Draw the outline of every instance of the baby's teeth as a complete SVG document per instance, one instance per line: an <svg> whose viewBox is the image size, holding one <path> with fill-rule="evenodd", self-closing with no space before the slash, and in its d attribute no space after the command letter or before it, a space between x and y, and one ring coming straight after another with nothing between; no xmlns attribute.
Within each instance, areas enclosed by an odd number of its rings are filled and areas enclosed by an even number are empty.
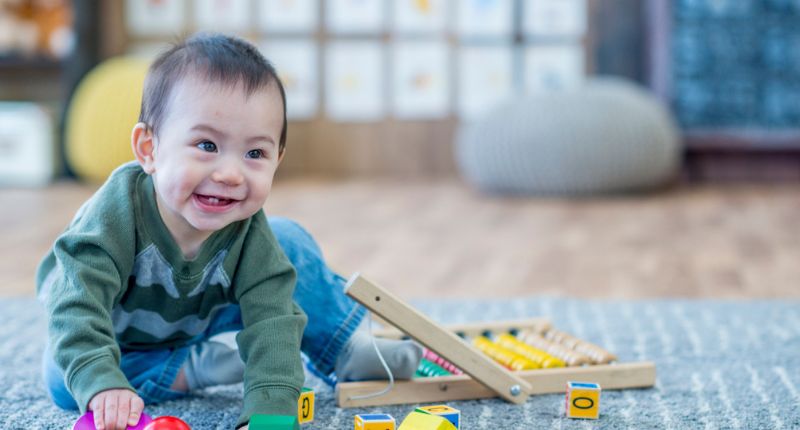
<svg viewBox="0 0 800 430"><path fill-rule="evenodd" d="M215 204L219 203L219 199L215 197L210 197L209 199L210 203Z"/></svg>

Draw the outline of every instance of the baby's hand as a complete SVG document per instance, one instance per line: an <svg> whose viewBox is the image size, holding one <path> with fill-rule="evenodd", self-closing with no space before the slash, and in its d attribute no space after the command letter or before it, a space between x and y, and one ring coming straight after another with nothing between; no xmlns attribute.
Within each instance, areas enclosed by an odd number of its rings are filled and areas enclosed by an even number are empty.
<svg viewBox="0 0 800 430"><path fill-rule="evenodd" d="M133 426L137 424L140 418L144 408L144 402L136 393L127 389L110 389L96 394L91 400L89 404L89 410L93 411L95 427L99 430L124 430L129 426Z"/></svg>

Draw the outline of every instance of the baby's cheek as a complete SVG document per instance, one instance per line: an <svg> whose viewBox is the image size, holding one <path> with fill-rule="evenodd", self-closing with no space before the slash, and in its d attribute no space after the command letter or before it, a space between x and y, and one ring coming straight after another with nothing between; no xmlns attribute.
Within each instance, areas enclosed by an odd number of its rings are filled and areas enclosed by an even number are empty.
<svg viewBox="0 0 800 430"><path fill-rule="evenodd" d="M182 169L177 171L175 176L173 178L173 183L177 193L183 196L188 197L192 195L200 182L189 169Z"/></svg>
<svg viewBox="0 0 800 430"><path fill-rule="evenodd" d="M179 190L180 195L187 197L191 197L191 196L194 192L196 188L196 184L192 182L186 181L182 181Z"/></svg>

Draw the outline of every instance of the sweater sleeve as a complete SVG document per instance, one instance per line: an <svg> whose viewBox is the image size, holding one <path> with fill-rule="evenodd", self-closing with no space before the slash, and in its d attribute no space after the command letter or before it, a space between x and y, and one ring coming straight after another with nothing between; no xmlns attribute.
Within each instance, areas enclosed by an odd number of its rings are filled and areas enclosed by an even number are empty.
<svg viewBox="0 0 800 430"><path fill-rule="evenodd" d="M45 304L49 316L48 325L49 340L55 361L65 374L65 383L80 408L81 413L85 413L89 402L94 395L105 390L119 388L134 390L120 369L120 351L116 341L111 316L111 310L116 297L120 292L123 284L117 264L104 246L104 239L95 232L72 233L67 232L56 241L53 250L57 267L62 273L52 282Z"/></svg>
<svg viewBox="0 0 800 430"><path fill-rule="evenodd" d="M253 230L246 239L236 278L235 296L240 306L244 329L236 336L241 357L245 364L244 381L244 405L236 427L246 424L252 414L297 415L297 403L304 378L300 349L300 343L307 319L304 313L292 300L296 278L294 269L268 229L265 218L261 216L254 219Z"/></svg>
<svg viewBox="0 0 800 430"><path fill-rule="evenodd" d="M131 185L142 171L137 167L129 163L117 169L93 197L82 206L72 223L58 239L41 264L37 273L37 289L48 314L48 341L56 363L65 375L65 384L84 414L93 395L105 390L119 388L135 391L119 367L121 354L116 339L111 314L113 306L126 288L135 253L135 238L133 197L134 189Z"/></svg>

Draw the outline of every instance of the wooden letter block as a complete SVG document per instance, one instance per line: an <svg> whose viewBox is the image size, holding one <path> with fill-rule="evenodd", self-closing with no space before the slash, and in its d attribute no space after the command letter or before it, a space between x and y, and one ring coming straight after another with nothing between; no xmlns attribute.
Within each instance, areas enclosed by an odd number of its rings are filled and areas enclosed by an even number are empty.
<svg viewBox="0 0 800 430"><path fill-rule="evenodd" d="M395 420L391 415L385 414L360 414L355 416L354 430L395 430L396 425Z"/></svg>
<svg viewBox="0 0 800 430"><path fill-rule="evenodd" d="M296 417L287 415L286 416L280 415L257 415L250 416L249 429L252 430L299 430L299 424Z"/></svg>
<svg viewBox="0 0 800 430"><path fill-rule="evenodd" d="M587 382L577 382L571 381L567 383L566 400L566 416L570 418L578 418L597 419L599 416L599 412L601 388L599 384Z"/></svg>
<svg viewBox="0 0 800 430"><path fill-rule="evenodd" d="M445 405L434 405L430 406L417 407L416 411L433 415L436 415L444 418L451 422L456 428L456 429L460 429L460 411L449 406Z"/></svg>
<svg viewBox="0 0 800 430"><path fill-rule="evenodd" d="M398 430L456 430L456 428L451 422L444 418L436 415L413 411L403 421Z"/></svg>
<svg viewBox="0 0 800 430"><path fill-rule="evenodd" d="M301 394L298 400L298 420L300 424L312 422L314 418L315 398L314 390L303 386Z"/></svg>

